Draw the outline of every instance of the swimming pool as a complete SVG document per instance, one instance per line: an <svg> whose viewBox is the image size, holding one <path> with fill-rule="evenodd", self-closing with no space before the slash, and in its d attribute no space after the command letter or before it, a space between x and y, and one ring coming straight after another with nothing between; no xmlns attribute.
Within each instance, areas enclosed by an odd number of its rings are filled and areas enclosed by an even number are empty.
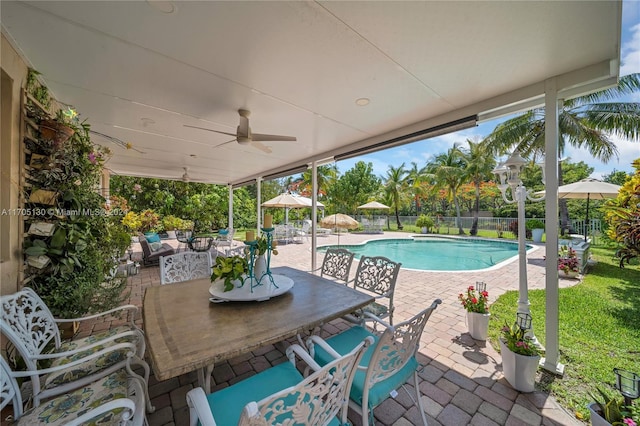
<svg viewBox="0 0 640 426"><path fill-rule="evenodd" d="M413 239L388 239L372 240L362 244L354 245L326 246L317 249L322 252L328 247L335 248L339 247L354 252L357 258L363 255L370 256L384 256L397 262L401 262L403 268L421 270L444 271L472 271L490 268L517 255L518 251L518 243L503 241L495 241L480 239L433 237L420 237Z"/></svg>

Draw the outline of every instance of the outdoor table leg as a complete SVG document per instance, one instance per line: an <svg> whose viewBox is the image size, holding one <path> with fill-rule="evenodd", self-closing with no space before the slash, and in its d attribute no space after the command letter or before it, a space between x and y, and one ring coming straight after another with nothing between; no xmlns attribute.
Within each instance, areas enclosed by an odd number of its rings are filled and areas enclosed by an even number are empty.
<svg viewBox="0 0 640 426"><path fill-rule="evenodd" d="M214 366L213 364L203 368L197 369L198 381L198 385L202 387L207 395L208 394L211 393L211 377Z"/></svg>

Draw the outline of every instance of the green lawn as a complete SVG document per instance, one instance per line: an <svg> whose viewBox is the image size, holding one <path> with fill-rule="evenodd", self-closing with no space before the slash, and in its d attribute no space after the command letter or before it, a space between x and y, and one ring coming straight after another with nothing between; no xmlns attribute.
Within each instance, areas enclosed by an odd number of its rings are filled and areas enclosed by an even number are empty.
<svg viewBox="0 0 640 426"><path fill-rule="evenodd" d="M611 249L594 248L591 255L599 262L590 269L583 282L571 288L560 289L559 298L560 325L559 329L561 362L566 366L563 378L544 372L539 376L541 388L551 392L564 407L584 418L588 417L586 405L593 400L587 393L595 391L595 385L613 385L615 378L612 368L617 367L640 373L640 268L637 264L620 269ZM515 318L518 295L517 291L511 291L498 298L491 307L492 314L489 337L496 348L500 328L507 319L511 324ZM531 290L529 294L535 334L541 344L545 343L545 290Z"/></svg>

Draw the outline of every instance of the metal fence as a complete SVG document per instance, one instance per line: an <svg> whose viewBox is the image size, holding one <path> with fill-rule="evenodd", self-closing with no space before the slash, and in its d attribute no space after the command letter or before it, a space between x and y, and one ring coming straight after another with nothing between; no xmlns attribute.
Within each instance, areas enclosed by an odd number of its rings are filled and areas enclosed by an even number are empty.
<svg viewBox="0 0 640 426"><path fill-rule="evenodd" d="M507 238L516 238L517 218L495 218L480 217L478 220L478 230L496 231L498 233L502 233L502 237ZM458 229L456 217L433 217L437 227L439 227L439 233L447 233L456 234ZM589 235L594 243L597 237L602 235L602 222L598 219L591 219L590 224ZM585 225L586 220L571 220L571 225L576 234L584 235ZM400 221L404 227L415 226L417 216L400 216ZM471 228L473 221L473 217L462 217L460 220L463 229L467 230ZM388 216L375 216L380 218L384 217L387 221L385 229L389 229L389 225L395 225L396 221L395 216L390 215ZM361 220L368 217L365 215L359 215L356 219ZM535 218L541 221L545 223L545 218Z"/></svg>

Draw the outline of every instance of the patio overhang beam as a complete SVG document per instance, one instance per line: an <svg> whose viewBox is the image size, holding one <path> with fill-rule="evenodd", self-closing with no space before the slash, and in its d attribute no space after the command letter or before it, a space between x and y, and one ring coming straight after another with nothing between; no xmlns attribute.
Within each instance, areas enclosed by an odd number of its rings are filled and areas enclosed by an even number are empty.
<svg viewBox="0 0 640 426"><path fill-rule="evenodd" d="M473 115L424 129L401 136L375 143L348 151L334 156L334 160L338 161L390 148L399 146L420 140L426 139L477 126L477 116Z"/></svg>
<svg viewBox="0 0 640 426"><path fill-rule="evenodd" d="M608 60L584 68L560 75L555 77L558 87L557 95L559 99L569 99L595 92L614 86L618 83L619 68L617 60ZM545 82L543 81L498 96L487 100L485 104L499 106L489 108L478 114L478 119L480 123L509 115L543 107L545 103Z"/></svg>

